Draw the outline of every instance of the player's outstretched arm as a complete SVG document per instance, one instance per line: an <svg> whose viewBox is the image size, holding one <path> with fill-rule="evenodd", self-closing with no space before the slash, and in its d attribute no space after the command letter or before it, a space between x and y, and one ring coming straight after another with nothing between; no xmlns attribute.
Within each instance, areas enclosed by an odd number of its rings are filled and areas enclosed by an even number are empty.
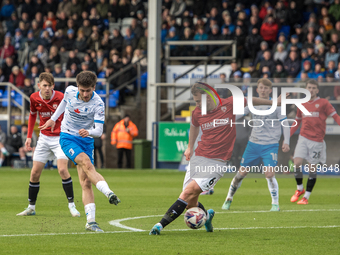
<svg viewBox="0 0 340 255"><path fill-rule="evenodd" d="M55 125L55 121L54 121L51 119L50 119L42 126L37 127L41 130L44 130L50 127L51 127L51 132L55 131L54 130Z"/></svg>
<svg viewBox="0 0 340 255"><path fill-rule="evenodd" d="M332 116L333 118L340 127L340 116L336 113Z"/></svg>
<svg viewBox="0 0 340 255"><path fill-rule="evenodd" d="M194 147L195 142L199 133L199 127L197 127L193 125L190 126L189 137L189 142L188 147L185 152L184 154L186 158L187 161L189 161L194 151L193 147Z"/></svg>

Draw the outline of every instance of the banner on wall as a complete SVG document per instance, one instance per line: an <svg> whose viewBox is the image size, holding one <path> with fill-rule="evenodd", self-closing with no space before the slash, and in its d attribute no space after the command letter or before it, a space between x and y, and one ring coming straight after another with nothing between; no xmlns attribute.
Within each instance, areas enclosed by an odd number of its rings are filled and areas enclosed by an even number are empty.
<svg viewBox="0 0 340 255"><path fill-rule="evenodd" d="M160 122L158 126L158 161L163 162L181 162L182 156L188 145L188 137L189 135L190 123L182 123L164 122Z"/></svg>

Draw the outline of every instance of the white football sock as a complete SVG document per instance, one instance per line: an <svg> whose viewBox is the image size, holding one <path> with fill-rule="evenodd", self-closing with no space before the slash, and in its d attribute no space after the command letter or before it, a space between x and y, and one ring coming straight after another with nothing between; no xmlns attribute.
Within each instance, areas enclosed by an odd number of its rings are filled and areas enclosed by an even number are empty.
<svg viewBox="0 0 340 255"><path fill-rule="evenodd" d="M299 184L301 185L297 185L297 190L302 191L303 191L304 187L303 189L303 184Z"/></svg>
<svg viewBox="0 0 340 255"><path fill-rule="evenodd" d="M311 194L311 192L307 191L306 191L304 195L305 198L308 199L309 199L309 198Z"/></svg>
<svg viewBox="0 0 340 255"><path fill-rule="evenodd" d="M269 190L272 198L272 204L278 205L279 203L279 190L278 183L275 177L271 177L273 178L265 178L267 179L268 187Z"/></svg>
<svg viewBox="0 0 340 255"><path fill-rule="evenodd" d="M30 209L36 210L35 209L35 205L33 205L29 204L28 207Z"/></svg>
<svg viewBox="0 0 340 255"><path fill-rule="evenodd" d="M108 197L108 195L112 192L114 191L110 190L110 189L106 181L98 181L96 185L96 188L101 192L107 197Z"/></svg>
<svg viewBox="0 0 340 255"><path fill-rule="evenodd" d="M75 206L75 203L73 202L69 202L68 205L69 210L70 208Z"/></svg>
<svg viewBox="0 0 340 255"><path fill-rule="evenodd" d="M1 147L1 151L3 154L7 154L8 152L4 146L2 149Z"/></svg>
<svg viewBox="0 0 340 255"><path fill-rule="evenodd" d="M85 212L87 219L88 224L90 222L95 222L95 212L96 208L95 203L92 203L88 204L84 206Z"/></svg>
<svg viewBox="0 0 340 255"><path fill-rule="evenodd" d="M226 201L232 201L233 199L233 197L239 187L241 186L243 178L244 178L238 171L237 173L233 179L230 185L229 191L227 196Z"/></svg>

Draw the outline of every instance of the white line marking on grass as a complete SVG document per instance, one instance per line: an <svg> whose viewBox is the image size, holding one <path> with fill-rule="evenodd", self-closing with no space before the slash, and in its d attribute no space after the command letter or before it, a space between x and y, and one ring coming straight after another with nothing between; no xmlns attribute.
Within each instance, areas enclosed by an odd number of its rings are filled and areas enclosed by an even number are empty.
<svg viewBox="0 0 340 255"><path fill-rule="evenodd" d="M164 215L149 215L147 216L130 217L121 219L114 220L109 222L110 225L125 229L120 231L105 231L104 233L88 232L59 233L50 233L28 234L0 235L0 237L24 237L45 236L71 235L99 234L111 234L120 233L143 232L147 232L150 230L145 230L129 227L120 223L124 221L139 219L157 217L161 217ZM229 228L213 228L216 230L243 230L266 229L287 229L310 228L340 228L340 225L329 225L327 226L293 226L271 227L263 227ZM340 211L340 209L307 209L303 210L284 210L280 212L307 212L330 211ZM224 211L222 212L215 212L218 213L273 213L269 211ZM188 231L193 229L172 229L168 230L168 228L162 231Z"/></svg>
<svg viewBox="0 0 340 255"><path fill-rule="evenodd" d="M121 224L121 222L131 220L147 218L160 217L164 216L162 215L150 215L146 216L142 216L132 217L114 220L110 221L109 224L113 226L125 229L130 230L134 232L142 232L146 230L129 227L125 225ZM308 212L327 211L340 211L340 209L307 209L303 210L282 210L281 213L284 212ZM246 213L274 213L267 210L268 211L231 211L215 212L218 213L233 213L237 214ZM182 230L185 231L187 230Z"/></svg>
<svg viewBox="0 0 340 255"><path fill-rule="evenodd" d="M144 232L149 232L149 230L142 230L138 229L138 231L106 231L102 233L90 232L86 232L64 233L55 233L33 234L24 234L4 235L0 235L0 237L27 237L44 236L48 236L69 235L76 235L97 234L108 234L123 233ZM294 226L272 227L259 227L237 228L214 228L214 230L246 230L267 229L291 229L312 228L340 228L340 225L330 225L328 226ZM195 231L192 229L189 228L185 229L166 229L162 231L164 231L168 232L181 231ZM205 228L198 229L202 231L205 230L203 229Z"/></svg>

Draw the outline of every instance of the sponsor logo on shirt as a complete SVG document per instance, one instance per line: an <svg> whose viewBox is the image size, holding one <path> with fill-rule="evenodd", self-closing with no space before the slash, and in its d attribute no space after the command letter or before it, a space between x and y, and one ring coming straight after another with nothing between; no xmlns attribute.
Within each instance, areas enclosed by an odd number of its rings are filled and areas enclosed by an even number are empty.
<svg viewBox="0 0 340 255"><path fill-rule="evenodd" d="M59 104L53 104L53 108L56 109L57 109L58 105Z"/></svg>
<svg viewBox="0 0 340 255"><path fill-rule="evenodd" d="M319 115L319 112L311 112L310 111L311 115L307 115L303 114L303 117L317 117L318 119Z"/></svg>
<svg viewBox="0 0 340 255"><path fill-rule="evenodd" d="M79 114L80 112L80 110L78 109L76 109L73 111Z"/></svg>
<svg viewBox="0 0 340 255"><path fill-rule="evenodd" d="M40 112L40 115L43 117L51 117L53 114L53 112Z"/></svg>
<svg viewBox="0 0 340 255"><path fill-rule="evenodd" d="M222 106L221 109L224 113L225 112L227 111L227 107L226 106Z"/></svg>

